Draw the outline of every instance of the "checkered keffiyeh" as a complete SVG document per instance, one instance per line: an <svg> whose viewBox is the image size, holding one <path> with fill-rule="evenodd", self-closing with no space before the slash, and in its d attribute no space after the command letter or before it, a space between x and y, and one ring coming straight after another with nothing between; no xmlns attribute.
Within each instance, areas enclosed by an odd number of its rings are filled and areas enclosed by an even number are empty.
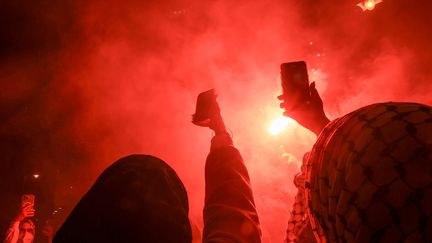
<svg viewBox="0 0 432 243"><path fill-rule="evenodd" d="M305 242L298 239L309 232L305 229L310 228L318 242L432 242L432 107L414 103L381 103L362 108L332 122L324 129L309 155L304 157L302 173L296 176L296 185L299 189L287 229L286 242Z"/></svg>

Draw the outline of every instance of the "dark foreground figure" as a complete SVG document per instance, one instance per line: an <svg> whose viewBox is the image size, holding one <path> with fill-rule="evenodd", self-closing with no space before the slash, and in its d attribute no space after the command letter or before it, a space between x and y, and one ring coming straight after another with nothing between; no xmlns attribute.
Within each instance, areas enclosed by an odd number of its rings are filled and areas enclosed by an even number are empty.
<svg viewBox="0 0 432 243"><path fill-rule="evenodd" d="M413 103L384 103L364 107L332 122L323 130L306 161L305 172L305 192L312 228L323 242L432 242L432 107Z"/></svg>
<svg viewBox="0 0 432 243"><path fill-rule="evenodd" d="M54 241L59 243L100 242L130 242L173 243L192 242L191 227L188 218L188 202L186 190L174 170L163 161L155 157L147 155L131 155L116 162L105 170L77 205L55 236ZM231 138L226 131L214 96L211 103L207 126L216 133L212 140L211 150L206 162L205 172L206 192L205 198L203 242L241 242L250 243L261 242L261 232L257 213L255 207L248 173L238 150L233 146Z"/></svg>
<svg viewBox="0 0 432 243"><path fill-rule="evenodd" d="M311 103L303 104L303 108L294 112L295 120L319 135L318 139L310 153L306 154L303 160L302 172L296 176L295 183L299 190L294 203L287 231L286 242L432 242L432 107L414 103L384 103L367 106L328 123L322 108L322 102L315 89L311 86ZM306 126L304 121L306 117L317 121L314 126ZM314 127L322 129L310 129ZM309 123L314 120L308 119Z"/></svg>
<svg viewBox="0 0 432 243"><path fill-rule="evenodd" d="M132 155L119 160L105 170L77 205L56 234L53 242L157 242L191 242L191 229L188 218L188 202L186 190L175 172L163 160L147 155Z"/></svg>

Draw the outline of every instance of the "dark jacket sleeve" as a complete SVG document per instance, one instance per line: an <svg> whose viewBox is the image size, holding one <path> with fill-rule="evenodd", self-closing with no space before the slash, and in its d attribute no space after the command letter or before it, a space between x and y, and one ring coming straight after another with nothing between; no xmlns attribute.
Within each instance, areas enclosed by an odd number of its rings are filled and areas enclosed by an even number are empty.
<svg viewBox="0 0 432 243"><path fill-rule="evenodd" d="M223 142L218 144L218 135L212 141L212 148L206 162L205 173L205 177L206 185L205 190L204 223L203 242L249 242L247 243L261 242L261 233L259 221L250 184L250 179L242 158L239 152L232 144L231 138L227 137L222 138Z"/></svg>

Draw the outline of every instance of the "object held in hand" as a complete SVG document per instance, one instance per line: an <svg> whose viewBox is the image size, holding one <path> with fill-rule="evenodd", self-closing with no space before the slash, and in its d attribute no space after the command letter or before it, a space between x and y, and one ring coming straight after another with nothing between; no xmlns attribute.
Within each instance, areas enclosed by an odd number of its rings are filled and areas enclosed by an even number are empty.
<svg viewBox="0 0 432 243"><path fill-rule="evenodd" d="M23 194L21 200L21 210L18 216L17 215L17 220L20 221L26 218L34 217L35 213L34 205L35 201L35 196L32 194Z"/></svg>
<svg viewBox="0 0 432 243"><path fill-rule="evenodd" d="M284 101L284 107L287 111L294 110L300 106L305 104L310 103L309 82L306 64L304 61L300 61L296 62L292 62L286 63L281 64L281 77L283 92L282 97L281 97Z"/></svg>
<svg viewBox="0 0 432 243"><path fill-rule="evenodd" d="M192 117L192 123L199 126L208 127L211 121L210 113L211 111L212 106L215 104L217 96L214 89L213 89L206 91L199 94L197 99L196 108L195 114Z"/></svg>
<svg viewBox="0 0 432 243"><path fill-rule="evenodd" d="M21 207L23 208L27 206L27 205L31 205L32 208L34 208L35 198L36 197L32 194L24 194L23 196L22 194L21 203Z"/></svg>

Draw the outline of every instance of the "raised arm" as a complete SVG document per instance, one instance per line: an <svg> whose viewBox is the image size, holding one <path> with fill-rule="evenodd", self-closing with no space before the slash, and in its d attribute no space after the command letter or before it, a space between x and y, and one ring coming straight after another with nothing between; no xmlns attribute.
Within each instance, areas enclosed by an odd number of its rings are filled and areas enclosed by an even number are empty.
<svg viewBox="0 0 432 243"><path fill-rule="evenodd" d="M258 216L255 205L248 172L239 151L233 146L233 142L225 127L216 99L215 91L209 91L207 99L204 98L200 99L209 101L202 103L198 99L197 112L194 116L193 122L198 125L208 127L214 131L215 135L211 142L211 149L206 161L205 172L205 181L206 183L205 190L204 223L203 242L246 242L250 243L261 242L261 231ZM203 109L202 104L208 108Z"/></svg>

